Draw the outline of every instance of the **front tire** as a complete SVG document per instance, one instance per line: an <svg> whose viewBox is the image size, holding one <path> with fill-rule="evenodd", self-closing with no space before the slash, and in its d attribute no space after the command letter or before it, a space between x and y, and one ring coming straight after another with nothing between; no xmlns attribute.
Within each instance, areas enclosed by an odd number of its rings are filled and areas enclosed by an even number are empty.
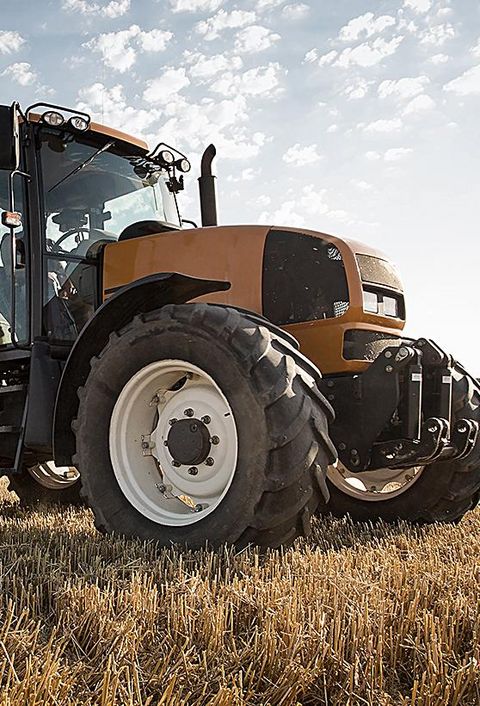
<svg viewBox="0 0 480 706"><path fill-rule="evenodd" d="M440 461L421 467L398 470L385 469L360 473L349 472L339 464L336 468L330 467L327 472L327 483L330 493L330 502L319 509L322 514L330 513L336 516L350 515L354 521L366 521L380 519L389 522L404 520L417 523L450 522L459 521L465 513L477 505L480 492L480 438L475 448L466 459ZM454 370L453 399L455 420L466 418L480 422L480 385L457 364Z"/></svg>
<svg viewBox="0 0 480 706"><path fill-rule="evenodd" d="M326 494L325 472L334 455L327 429L329 407L310 376L295 363L295 352L286 341L232 309L204 304L169 306L136 318L120 332L112 334L108 345L93 362L85 387L79 390L80 405L75 429L77 449L75 460L81 472L82 491L95 516L96 525L100 530L157 541L165 546L175 542L192 548L229 542L241 547L249 543L274 547L290 542L296 537L309 532L310 517Z"/></svg>

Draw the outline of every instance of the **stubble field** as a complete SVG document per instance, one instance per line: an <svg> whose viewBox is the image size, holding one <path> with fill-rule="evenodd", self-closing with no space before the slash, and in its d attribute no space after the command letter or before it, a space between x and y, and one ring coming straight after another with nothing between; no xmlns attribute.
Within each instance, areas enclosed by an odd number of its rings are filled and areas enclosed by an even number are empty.
<svg viewBox="0 0 480 706"><path fill-rule="evenodd" d="M261 555L255 550L192 553L158 549L155 545L99 536L95 531L88 510L48 508L23 510L2 487L0 491L0 706L93 705L273 705L478 706L480 702L480 560L480 510L470 513L461 524L422 528L352 525L346 520L317 521L312 538L289 549Z"/></svg>

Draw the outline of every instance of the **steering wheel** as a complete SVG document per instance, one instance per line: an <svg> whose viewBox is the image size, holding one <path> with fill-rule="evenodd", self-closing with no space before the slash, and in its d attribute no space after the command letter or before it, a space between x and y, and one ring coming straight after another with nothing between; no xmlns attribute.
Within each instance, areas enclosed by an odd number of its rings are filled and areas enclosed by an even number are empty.
<svg viewBox="0 0 480 706"><path fill-rule="evenodd" d="M90 234L90 230L86 228L78 227L80 228L71 228L60 237L55 243L56 246L60 247L62 242L73 235L78 234L86 234L86 237L82 237L81 240L87 240Z"/></svg>

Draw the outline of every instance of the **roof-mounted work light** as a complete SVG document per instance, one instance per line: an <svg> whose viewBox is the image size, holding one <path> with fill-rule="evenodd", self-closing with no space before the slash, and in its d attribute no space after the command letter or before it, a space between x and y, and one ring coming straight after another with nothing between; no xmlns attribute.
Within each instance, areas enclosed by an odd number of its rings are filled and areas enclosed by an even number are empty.
<svg viewBox="0 0 480 706"><path fill-rule="evenodd" d="M41 120L47 124L53 127L59 127L64 124L65 120L62 114L56 111L47 111L42 115Z"/></svg>
<svg viewBox="0 0 480 706"><path fill-rule="evenodd" d="M89 121L85 118L79 115L75 115L70 118L68 122L75 130L83 132L87 130L89 126Z"/></svg>

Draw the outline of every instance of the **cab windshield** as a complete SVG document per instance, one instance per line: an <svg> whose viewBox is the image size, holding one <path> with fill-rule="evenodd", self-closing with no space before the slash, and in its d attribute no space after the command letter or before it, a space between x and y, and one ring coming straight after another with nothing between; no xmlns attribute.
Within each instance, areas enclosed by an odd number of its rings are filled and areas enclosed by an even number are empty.
<svg viewBox="0 0 480 706"><path fill-rule="evenodd" d="M105 136L97 137L90 134L74 135L70 132L42 126L37 134L41 169L41 191L43 195L43 331L52 341L73 341L92 315L99 301L98 280L96 269L97 256L104 245L118 240L127 227L148 220L154 232L160 232L163 227L179 227L180 223L175 197L169 188L169 174L147 158L143 150Z"/></svg>
<svg viewBox="0 0 480 706"><path fill-rule="evenodd" d="M75 136L70 133L49 128L42 128L39 135L43 183L45 227L48 252L65 252L83 257L91 244L98 240L116 240L127 226L140 221L151 220L179 227L180 222L175 197L168 189L168 173L152 164L139 149L132 146L131 150L122 143L103 137L103 143L89 135Z"/></svg>

